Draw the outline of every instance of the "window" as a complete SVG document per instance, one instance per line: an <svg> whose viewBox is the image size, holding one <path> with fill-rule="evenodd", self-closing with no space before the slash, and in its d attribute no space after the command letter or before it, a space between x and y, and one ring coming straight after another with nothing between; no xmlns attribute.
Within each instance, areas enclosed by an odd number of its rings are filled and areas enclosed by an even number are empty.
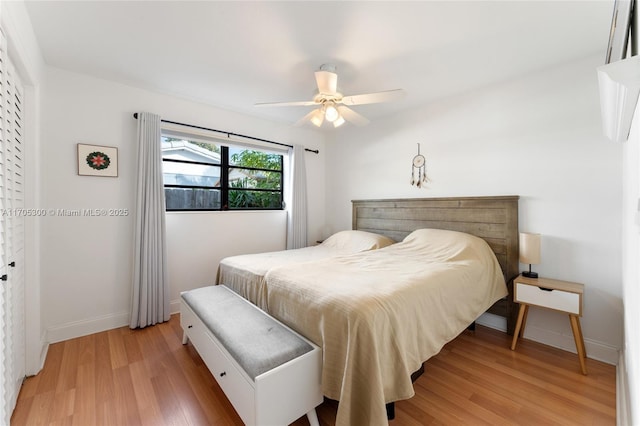
<svg viewBox="0 0 640 426"><path fill-rule="evenodd" d="M191 138L185 139L162 135L163 172L166 204L166 211L248 210L281 210L283 206L283 155L259 149L249 149L239 146L217 144L213 142L204 142Z"/></svg>

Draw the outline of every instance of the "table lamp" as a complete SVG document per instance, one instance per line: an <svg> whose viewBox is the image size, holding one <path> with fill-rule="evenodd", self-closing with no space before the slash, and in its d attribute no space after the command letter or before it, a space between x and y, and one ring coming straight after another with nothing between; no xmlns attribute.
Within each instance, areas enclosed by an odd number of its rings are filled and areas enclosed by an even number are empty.
<svg viewBox="0 0 640 426"><path fill-rule="evenodd" d="M529 264L529 270L522 272L523 276L531 278L538 278L538 274L531 271L531 264L540 264L540 242L541 238L540 234L534 233L527 233L523 232L519 234L519 259L521 263Z"/></svg>

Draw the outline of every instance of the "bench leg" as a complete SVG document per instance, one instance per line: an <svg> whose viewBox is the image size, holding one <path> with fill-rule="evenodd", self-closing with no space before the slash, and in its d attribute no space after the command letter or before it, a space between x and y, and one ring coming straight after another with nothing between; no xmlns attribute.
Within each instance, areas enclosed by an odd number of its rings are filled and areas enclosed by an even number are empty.
<svg viewBox="0 0 640 426"><path fill-rule="evenodd" d="M188 341L188 337L186 332L183 331L182 344L185 345L186 345Z"/></svg>
<svg viewBox="0 0 640 426"><path fill-rule="evenodd" d="M310 426L319 426L319 422L315 408L313 409L307 413L307 417L310 424Z"/></svg>

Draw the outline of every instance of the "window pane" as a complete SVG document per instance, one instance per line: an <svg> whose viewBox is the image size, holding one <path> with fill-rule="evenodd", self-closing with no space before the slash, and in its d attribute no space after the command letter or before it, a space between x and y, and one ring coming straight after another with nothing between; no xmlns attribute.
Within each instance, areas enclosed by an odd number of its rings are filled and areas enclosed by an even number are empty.
<svg viewBox="0 0 640 426"><path fill-rule="evenodd" d="M273 170L282 170L281 160L282 156L278 154L272 154L260 151L243 149L241 148L229 147L229 165Z"/></svg>
<svg viewBox="0 0 640 426"><path fill-rule="evenodd" d="M229 188L251 188L279 190L281 189L281 179L282 173L278 172L260 171L244 169L230 168L229 171Z"/></svg>
<svg viewBox="0 0 640 426"><path fill-rule="evenodd" d="M259 149L248 149L244 147L229 146L226 141L220 141L220 146L210 139L200 139L196 136L183 138L164 134L162 138L163 174L167 210L177 211L181 210L266 209L282 210L283 172L283 156Z"/></svg>
<svg viewBox="0 0 640 426"><path fill-rule="evenodd" d="M163 161L163 179L164 185L206 186L211 187L220 187L220 167L186 163Z"/></svg>
<svg viewBox="0 0 640 426"><path fill-rule="evenodd" d="M220 164L220 146L213 144L203 142L183 140L174 138L162 137L162 153L163 159L168 159L192 162L214 164Z"/></svg>
<svg viewBox="0 0 640 426"><path fill-rule="evenodd" d="M281 198L281 193L279 192L255 191L245 190L229 189L229 209L246 209L251 208L278 209L282 209Z"/></svg>
<svg viewBox="0 0 640 426"><path fill-rule="evenodd" d="M166 210L219 210L221 206L220 190L216 189L188 188L165 188Z"/></svg>

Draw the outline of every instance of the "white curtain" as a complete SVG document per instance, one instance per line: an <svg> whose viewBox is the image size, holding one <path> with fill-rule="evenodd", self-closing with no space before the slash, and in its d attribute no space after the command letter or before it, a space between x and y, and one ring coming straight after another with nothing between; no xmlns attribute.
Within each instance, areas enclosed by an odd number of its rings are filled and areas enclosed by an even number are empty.
<svg viewBox="0 0 640 426"><path fill-rule="evenodd" d="M144 327L169 320L169 293L166 269L165 206L162 168L161 137L161 122L159 116L149 113L138 113L138 138L137 175L134 234L134 269L130 328Z"/></svg>
<svg viewBox="0 0 640 426"><path fill-rule="evenodd" d="M307 196L306 185L305 152L304 147L295 144L294 147L289 149L289 181L287 186L289 189L289 195L286 200L287 220L287 249L293 249L307 246Z"/></svg>

